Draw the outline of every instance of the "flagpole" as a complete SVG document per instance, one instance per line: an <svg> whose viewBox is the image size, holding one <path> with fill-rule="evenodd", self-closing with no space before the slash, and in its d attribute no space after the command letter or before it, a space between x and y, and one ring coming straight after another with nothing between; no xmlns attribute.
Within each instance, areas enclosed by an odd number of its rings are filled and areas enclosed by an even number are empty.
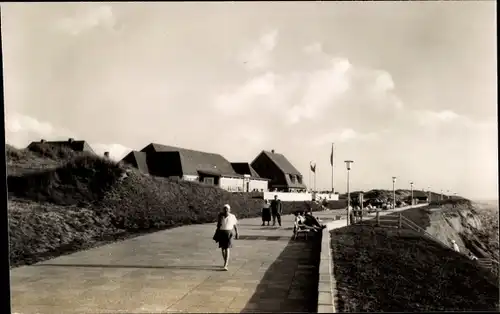
<svg viewBox="0 0 500 314"><path fill-rule="evenodd" d="M315 168L314 175L314 191L317 192L316 187L316 170ZM316 165L315 166L316 168Z"/></svg>
<svg viewBox="0 0 500 314"><path fill-rule="evenodd" d="M334 192L334 143L332 143L331 158L331 179L332 195Z"/></svg>
<svg viewBox="0 0 500 314"><path fill-rule="evenodd" d="M309 190L311 190L311 163L310 161L308 172L308 180L309 184L308 185Z"/></svg>

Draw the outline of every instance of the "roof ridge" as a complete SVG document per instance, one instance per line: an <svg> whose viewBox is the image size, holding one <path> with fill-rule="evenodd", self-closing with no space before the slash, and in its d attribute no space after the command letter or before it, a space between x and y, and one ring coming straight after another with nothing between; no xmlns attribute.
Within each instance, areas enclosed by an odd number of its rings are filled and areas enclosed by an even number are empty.
<svg viewBox="0 0 500 314"><path fill-rule="evenodd" d="M181 151L189 151L201 153L215 155L224 157L223 156L223 155L219 153L208 152L200 150L193 149L180 147L176 146L162 144L156 143L149 143L152 145L157 145L170 148Z"/></svg>

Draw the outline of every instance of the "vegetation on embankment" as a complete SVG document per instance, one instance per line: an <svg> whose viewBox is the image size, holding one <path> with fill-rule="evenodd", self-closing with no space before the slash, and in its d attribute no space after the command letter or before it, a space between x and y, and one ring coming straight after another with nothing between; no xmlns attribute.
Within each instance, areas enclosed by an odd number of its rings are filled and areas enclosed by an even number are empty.
<svg viewBox="0 0 500 314"><path fill-rule="evenodd" d="M337 310L343 312L382 312L401 311L408 312L441 311L497 311L499 302L498 281L495 276L465 256L445 247L439 243L408 230L399 231L391 229L378 228L368 225L354 225L331 231L331 244L338 298Z"/></svg>
<svg viewBox="0 0 500 314"><path fill-rule="evenodd" d="M259 215L262 207L262 200L253 198L240 194L232 194L216 187L196 183L149 176L140 173L134 169L94 155L73 153L75 152L45 144L41 144L30 149L19 150L7 146L8 169L10 253L11 266L30 264L46 259L102 244L107 242L183 225L214 222L219 211L223 204L228 203L238 218L254 217ZM314 211L320 206L311 202L284 202L283 207L284 214L292 213L298 210L307 210L310 205Z"/></svg>
<svg viewBox="0 0 500 314"><path fill-rule="evenodd" d="M405 217L410 220L434 237L446 245L451 247L451 240L455 240L464 254L468 254L470 252L479 258L490 258L498 262L499 256L498 208L494 207L481 207L467 199L457 198L432 203L428 206L417 208L411 208L400 213ZM499 271L494 267L493 271L496 275ZM392 215L399 215L398 212Z"/></svg>

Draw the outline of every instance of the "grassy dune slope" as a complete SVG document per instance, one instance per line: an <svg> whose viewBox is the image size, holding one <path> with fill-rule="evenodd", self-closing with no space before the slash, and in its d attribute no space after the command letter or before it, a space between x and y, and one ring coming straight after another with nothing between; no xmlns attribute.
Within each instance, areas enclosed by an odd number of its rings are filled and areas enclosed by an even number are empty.
<svg viewBox="0 0 500 314"><path fill-rule="evenodd" d="M492 274L464 256L445 247L412 231L399 231L363 225L355 225L331 231L334 274L337 284L339 302L338 311L346 312L433 311L498 311L498 282Z"/></svg>
<svg viewBox="0 0 500 314"><path fill-rule="evenodd" d="M179 181L143 175L135 170L100 157L77 153L52 147L45 144L36 147L31 150L18 150L7 146L8 165L9 213L10 248L11 266L27 264L112 241L146 233L187 224L213 222L223 203L231 203L232 210L239 218L254 217L260 214L262 201L240 194L233 194L215 187L192 182ZM319 207L311 202L284 202L284 214L300 210L306 210L310 205L315 211Z"/></svg>

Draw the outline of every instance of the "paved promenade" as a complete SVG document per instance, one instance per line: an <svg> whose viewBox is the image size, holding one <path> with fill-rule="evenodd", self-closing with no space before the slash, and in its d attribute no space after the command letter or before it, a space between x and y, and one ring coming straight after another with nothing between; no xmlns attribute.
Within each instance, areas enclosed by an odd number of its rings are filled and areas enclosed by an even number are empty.
<svg viewBox="0 0 500 314"><path fill-rule="evenodd" d="M221 271L222 259L220 251L212 238L215 224L195 225L163 231L53 259L36 265L17 268L11 271L12 313L70 314L75 313L146 313L193 312L315 312L317 302L317 262L312 242L291 241L293 216L284 216L282 228L260 227L260 219L245 219L240 221L240 239L235 242L228 271Z"/></svg>
<svg viewBox="0 0 500 314"><path fill-rule="evenodd" d="M314 217L315 216L322 220L326 224L328 229L331 230L347 226L346 215L346 209L342 210L323 211L314 213ZM386 210L379 210L379 214L381 217L406 210L412 208L412 206L405 206L407 207L402 207L394 209ZM376 212L371 213L367 214L366 213L362 220L368 220L376 218ZM427 203L421 204L413 205L413 208L423 207L428 205ZM342 216L340 220L334 220L334 216L341 215Z"/></svg>

